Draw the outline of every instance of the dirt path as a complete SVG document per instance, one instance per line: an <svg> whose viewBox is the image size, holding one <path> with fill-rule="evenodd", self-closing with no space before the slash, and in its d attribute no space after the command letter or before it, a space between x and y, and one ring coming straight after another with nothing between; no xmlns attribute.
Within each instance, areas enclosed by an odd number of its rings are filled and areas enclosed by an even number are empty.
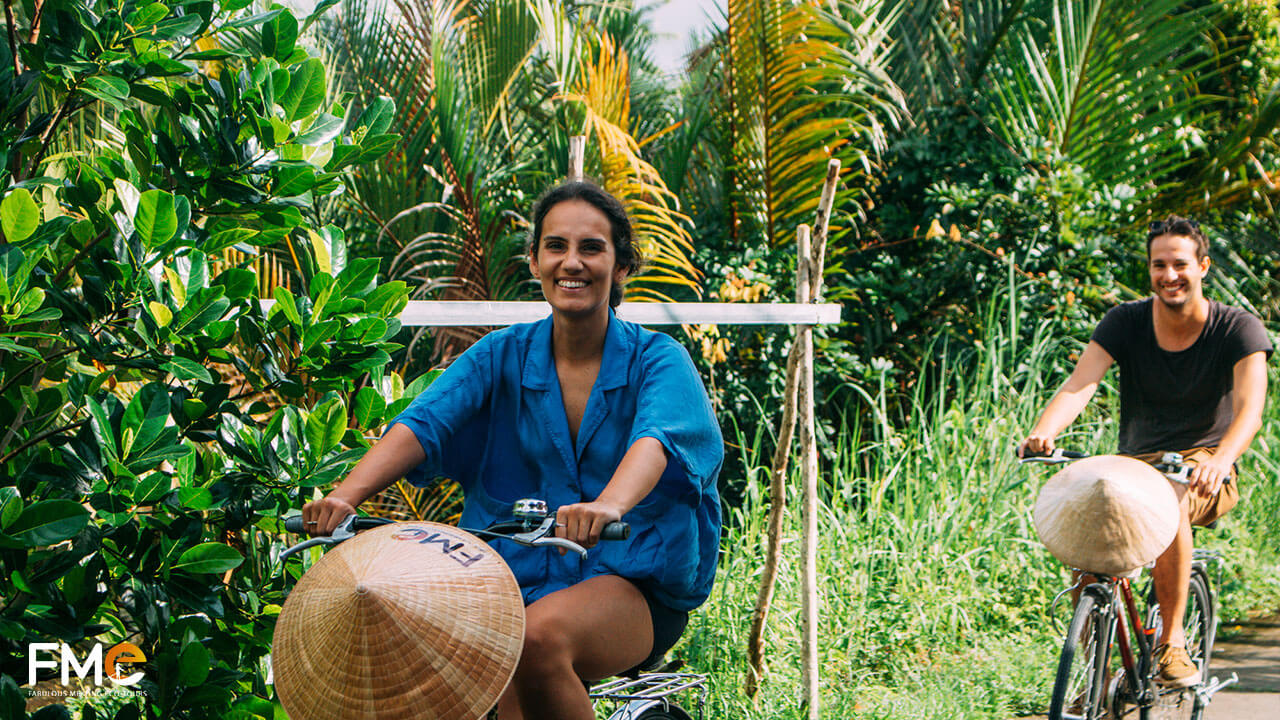
<svg viewBox="0 0 1280 720"><path fill-rule="evenodd" d="M1241 681L1216 695L1206 714L1206 720L1277 720L1280 716L1280 616L1243 625L1241 634L1229 641L1221 640L1217 643L1211 665L1214 674L1221 678L1228 678L1234 671Z"/></svg>

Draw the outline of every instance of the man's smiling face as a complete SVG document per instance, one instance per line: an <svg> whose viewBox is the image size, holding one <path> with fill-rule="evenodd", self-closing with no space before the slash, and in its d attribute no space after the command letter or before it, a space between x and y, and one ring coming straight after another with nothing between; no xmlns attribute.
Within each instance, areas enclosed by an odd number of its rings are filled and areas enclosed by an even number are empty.
<svg viewBox="0 0 1280 720"><path fill-rule="evenodd" d="M1208 257L1197 258L1197 244L1195 240L1184 235L1165 234L1152 239L1149 248L1149 271L1152 291L1156 298L1171 309L1180 309L1188 303L1203 298L1202 283L1210 265Z"/></svg>

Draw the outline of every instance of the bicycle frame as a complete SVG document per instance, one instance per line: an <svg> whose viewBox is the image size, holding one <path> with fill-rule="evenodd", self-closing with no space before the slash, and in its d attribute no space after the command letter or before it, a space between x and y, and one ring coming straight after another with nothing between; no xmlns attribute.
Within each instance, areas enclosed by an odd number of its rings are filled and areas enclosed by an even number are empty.
<svg viewBox="0 0 1280 720"><path fill-rule="evenodd" d="M1084 592L1092 592L1102 599L1108 618L1108 626L1113 629L1123 671L1124 690L1133 702L1143 704L1150 701L1152 690L1146 682L1152 672L1155 629L1146 627L1135 597L1131 580L1126 577L1095 576L1096 581L1085 588ZM1106 670L1105 666L1100 666L1097 671L1102 675ZM1101 685L1105 678L1099 676L1096 681Z"/></svg>

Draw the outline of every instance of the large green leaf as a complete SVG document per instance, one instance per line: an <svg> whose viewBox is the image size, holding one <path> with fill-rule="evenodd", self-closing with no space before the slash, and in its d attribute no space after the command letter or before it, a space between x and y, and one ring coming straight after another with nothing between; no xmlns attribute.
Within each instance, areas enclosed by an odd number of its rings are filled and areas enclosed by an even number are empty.
<svg viewBox="0 0 1280 720"><path fill-rule="evenodd" d="M170 361L162 365L162 369L167 370L180 380L196 380L206 383L212 383L213 379L208 369L191 359L182 357L173 357Z"/></svg>
<svg viewBox="0 0 1280 720"><path fill-rule="evenodd" d="M28 505L11 525L5 529L6 534L16 539L28 547L41 547L55 544L73 537L86 526L90 518L89 512L79 503L69 500L47 500Z"/></svg>
<svg viewBox="0 0 1280 720"><path fill-rule="evenodd" d="M84 93L108 104L117 110L122 110L124 106L124 100L129 96L130 88L127 82L112 76L95 76L89 78L80 86L80 90Z"/></svg>
<svg viewBox="0 0 1280 720"><path fill-rule="evenodd" d="M327 143L335 139L343 129L344 123L343 119L327 113L321 113L316 118L314 122L300 135L293 141L300 145L312 146Z"/></svg>
<svg viewBox="0 0 1280 720"><path fill-rule="evenodd" d="M92 431L107 459L118 459L120 455L115 433L108 414L105 407L93 398L86 398L86 409L90 415Z"/></svg>
<svg viewBox="0 0 1280 720"><path fill-rule="evenodd" d="M302 63L291 72L288 87L278 101L290 121L300 119L308 116L321 106L324 100L326 89L326 72L322 62L313 58Z"/></svg>
<svg viewBox="0 0 1280 720"><path fill-rule="evenodd" d="M346 431L347 425L346 410L340 399L334 398L316 407L307 418L305 434L308 444L308 456L314 461L320 458L338 445Z"/></svg>
<svg viewBox="0 0 1280 720"><path fill-rule="evenodd" d="M357 393L353 407L353 413L358 426L363 429L370 429L381 424L386 405L385 401L382 397L374 388L365 386Z"/></svg>
<svg viewBox="0 0 1280 720"><path fill-rule="evenodd" d="M309 231L309 235L318 266L321 271L335 277L342 273L347 267L347 247L343 230L335 225L327 225L318 233L314 231Z"/></svg>
<svg viewBox="0 0 1280 720"><path fill-rule="evenodd" d="M0 487L0 530L6 530L21 515L24 505L20 494L17 488L12 486Z"/></svg>
<svg viewBox="0 0 1280 720"><path fill-rule="evenodd" d="M153 248L171 239L178 230L178 214L174 197L171 193L153 188L142 193L139 199L136 213L134 217L134 227L146 248Z"/></svg>
<svg viewBox="0 0 1280 720"><path fill-rule="evenodd" d="M380 135L388 132L394 119L396 108L395 102L391 98L384 96L378 96L363 111L357 123L357 128L363 128L366 136Z"/></svg>
<svg viewBox="0 0 1280 720"><path fill-rule="evenodd" d="M267 55L283 62L292 54L298 37L298 22L290 11L286 10L265 23L262 28L261 35L262 51Z"/></svg>
<svg viewBox="0 0 1280 720"><path fill-rule="evenodd" d="M224 544L216 542L205 542L188 549L179 558L177 562L172 565L172 569L195 574L208 573L222 573L235 568L242 564L244 559L240 552Z"/></svg>
<svg viewBox="0 0 1280 720"><path fill-rule="evenodd" d="M180 684L189 687L196 687L205 681L209 674L211 664L209 651L199 642L190 642L183 648L179 658L178 669L178 680Z"/></svg>
<svg viewBox="0 0 1280 720"><path fill-rule="evenodd" d="M169 419L169 396L166 386L160 383L149 383L141 388L134 396L127 407L122 420L121 433L125 440L122 444L122 454L127 460L143 453L154 445Z"/></svg>
<svg viewBox="0 0 1280 720"><path fill-rule="evenodd" d="M188 302L182 309L175 318L172 326L173 332L181 332L188 327L201 328L223 317L230 307L230 302L224 295L222 286L202 287Z"/></svg>
<svg viewBox="0 0 1280 720"><path fill-rule="evenodd" d="M0 225L9 243L19 243L31 236L39 225L41 216L39 208L26 188L18 188L9 193L0 203Z"/></svg>
<svg viewBox="0 0 1280 720"><path fill-rule="evenodd" d="M133 12L129 16L127 20L128 24L137 29L145 28L158 22L166 17L170 11L168 7L162 2L152 2L144 5L141 5Z"/></svg>

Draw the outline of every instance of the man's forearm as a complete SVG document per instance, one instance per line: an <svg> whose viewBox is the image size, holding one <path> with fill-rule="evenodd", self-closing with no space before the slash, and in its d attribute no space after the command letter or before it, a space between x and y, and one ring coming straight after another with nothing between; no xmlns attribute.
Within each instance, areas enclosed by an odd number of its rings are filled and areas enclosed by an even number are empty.
<svg viewBox="0 0 1280 720"><path fill-rule="evenodd" d="M1084 388L1072 390L1065 386L1055 395L1042 413L1032 431L1032 435L1054 438L1075 420L1087 405L1096 389L1096 384Z"/></svg>

